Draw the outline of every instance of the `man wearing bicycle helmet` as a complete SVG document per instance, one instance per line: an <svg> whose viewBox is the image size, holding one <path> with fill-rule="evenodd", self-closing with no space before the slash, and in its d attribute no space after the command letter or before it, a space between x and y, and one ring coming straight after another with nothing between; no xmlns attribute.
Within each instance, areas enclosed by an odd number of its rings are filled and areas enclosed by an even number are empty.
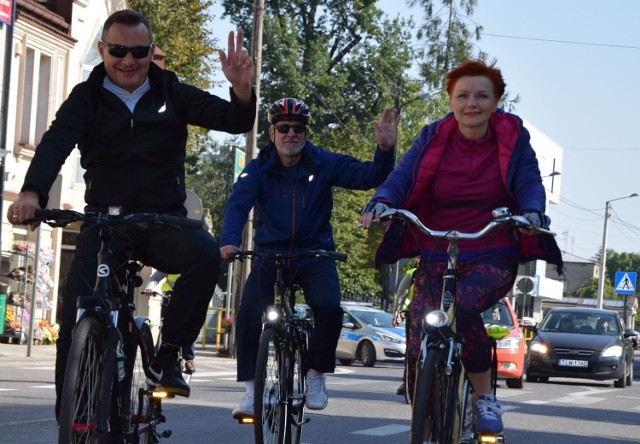
<svg viewBox="0 0 640 444"><path fill-rule="evenodd" d="M363 162L352 157L324 150L308 140L311 113L307 105L297 98L284 98L275 102L268 111L269 133L270 142L260 152L259 156L248 164L235 184L225 208L221 238L221 253L223 260L241 244L243 228L252 206L255 212L255 244L257 250L271 250L291 252L313 249L336 250L330 220L333 206L332 187L337 186L349 189L367 190L381 184L392 169L394 161L395 129L398 114L388 109L373 126L377 143L373 161ZM335 370L335 352L342 322L339 281L335 263L330 260L315 261L301 260L292 263L288 271L294 272L303 289L307 303L312 308L315 322L308 356L310 365L307 388L307 407L311 409L324 409L328 403L324 374ZM237 380L246 384L246 394L238 408L233 410L233 418L253 417L254 378L263 311L274 299L275 265L265 261L253 260L253 269L244 286L236 324L237 346Z"/></svg>

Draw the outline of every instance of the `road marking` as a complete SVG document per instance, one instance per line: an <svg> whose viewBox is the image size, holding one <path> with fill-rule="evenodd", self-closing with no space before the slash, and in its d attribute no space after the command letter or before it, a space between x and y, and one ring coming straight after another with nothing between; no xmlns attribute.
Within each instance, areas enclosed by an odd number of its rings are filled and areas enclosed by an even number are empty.
<svg viewBox="0 0 640 444"><path fill-rule="evenodd" d="M388 436L401 433L404 433L410 430L410 426L402 424L393 424L384 426L352 432L354 434L373 436Z"/></svg>

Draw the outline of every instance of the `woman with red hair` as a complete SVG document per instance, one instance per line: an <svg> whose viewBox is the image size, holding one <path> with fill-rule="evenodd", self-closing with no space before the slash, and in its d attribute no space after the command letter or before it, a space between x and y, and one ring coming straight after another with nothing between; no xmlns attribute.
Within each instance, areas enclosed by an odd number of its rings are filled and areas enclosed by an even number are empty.
<svg viewBox="0 0 640 444"><path fill-rule="evenodd" d="M545 225L545 194L535 153L530 144L529 134L520 118L497 108L506 87L500 70L479 60L465 61L446 75L446 86L451 112L445 117L424 127L412 146L395 169L378 189L361 215L361 223L365 228L388 207L406 209L414 213L428 227L435 230L459 229L465 232L473 232L482 228L491 217L492 210L498 207L508 207L513 214L523 214L535 228ZM490 375L490 344L481 315L505 296L514 284L519 263L533 258L524 256L519 246L521 235L505 228L484 242L459 241L460 254L457 266L458 286L456 319L459 332L463 335L462 360L477 397L476 432L497 434L502 431L501 407L492 393ZM413 387L420 344L421 324L424 314L440 307L443 274L447 266L447 243L423 236L417 239L405 232L399 247L397 241L400 224L393 223L387 229L376 254L376 266L419 255L421 259L414 276L414 290L407 340L408 388ZM549 253L541 250L538 258L554 263L561 269L562 263L557 245L553 241Z"/></svg>

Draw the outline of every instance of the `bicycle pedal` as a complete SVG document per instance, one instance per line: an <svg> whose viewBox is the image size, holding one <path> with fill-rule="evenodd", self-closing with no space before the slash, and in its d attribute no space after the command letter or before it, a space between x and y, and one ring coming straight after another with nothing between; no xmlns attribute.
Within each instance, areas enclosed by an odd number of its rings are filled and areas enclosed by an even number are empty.
<svg viewBox="0 0 640 444"><path fill-rule="evenodd" d="M164 438L168 438L172 435L172 431L170 430L164 430L160 435L160 437L164 439Z"/></svg>
<svg viewBox="0 0 640 444"><path fill-rule="evenodd" d="M240 416L235 418L237 419L239 424L244 425L252 425L254 424L254 420L253 416Z"/></svg>
<svg viewBox="0 0 640 444"><path fill-rule="evenodd" d="M476 442L479 444L505 444L506 442L506 438L503 434L499 434L497 435L478 435L476 438Z"/></svg>

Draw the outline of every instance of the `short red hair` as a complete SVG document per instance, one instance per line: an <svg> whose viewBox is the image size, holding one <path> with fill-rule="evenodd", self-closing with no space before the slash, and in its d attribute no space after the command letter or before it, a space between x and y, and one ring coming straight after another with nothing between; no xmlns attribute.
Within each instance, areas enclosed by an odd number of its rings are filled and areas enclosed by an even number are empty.
<svg viewBox="0 0 640 444"><path fill-rule="evenodd" d="M500 100L504 93L506 85L499 69L495 67L496 62L494 61L491 65L487 65L484 61L478 60L467 60L449 72L446 76L446 91L450 97L458 79L462 77L481 76L487 77L492 83L494 87L494 92L496 99Z"/></svg>

